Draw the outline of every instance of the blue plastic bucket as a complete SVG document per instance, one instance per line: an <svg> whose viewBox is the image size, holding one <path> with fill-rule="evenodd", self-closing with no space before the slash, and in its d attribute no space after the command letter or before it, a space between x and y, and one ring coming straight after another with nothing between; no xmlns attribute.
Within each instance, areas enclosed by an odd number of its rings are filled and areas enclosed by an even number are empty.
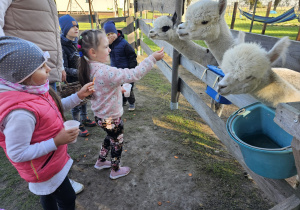
<svg viewBox="0 0 300 210"><path fill-rule="evenodd" d="M283 179L288 178L297 174L294 157L292 151L291 144L293 137L277 125L273 120L275 116L275 110L268 107L260 103L255 103L240 109L231 115L227 121L226 125L227 131L233 140L238 143L247 166L254 172L264 177L275 179Z"/></svg>

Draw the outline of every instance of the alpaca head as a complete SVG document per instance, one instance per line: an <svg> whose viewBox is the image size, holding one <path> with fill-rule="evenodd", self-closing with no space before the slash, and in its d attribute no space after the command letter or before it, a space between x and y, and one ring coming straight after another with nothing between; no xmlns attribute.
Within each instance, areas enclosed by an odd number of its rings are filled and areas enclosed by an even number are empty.
<svg viewBox="0 0 300 210"><path fill-rule="evenodd" d="M210 0L201 0L196 2L188 7L186 13L186 21L178 26L177 32L180 39L187 40L201 40L212 41L218 38L220 34L220 30L222 22L219 20L224 19L227 1L225 0L219 0L218 2Z"/></svg>
<svg viewBox="0 0 300 210"><path fill-rule="evenodd" d="M268 76L271 72L271 64L277 60L280 57L285 54L290 42L288 37L284 37L277 42L272 49L268 52L259 45L255 43L244 43L237 45L230 49L225 52L221 66L220 66L225 74L224 78L219 82L218 87L218 93L222 95L237 94L251 93L257 90L261 83L268 80Z"/></svg>
<svg viewBox="0 0 300 210"><path fill-rule="evenodd" d="M173 16L174 17L167 16L163 16L159 17L153 22L154 28L149 31L149 36L151 39L164 40L171 40L174 36L175 34L177 37L176 31L174 27L176 22L177 16L176 11Z"/></svg>

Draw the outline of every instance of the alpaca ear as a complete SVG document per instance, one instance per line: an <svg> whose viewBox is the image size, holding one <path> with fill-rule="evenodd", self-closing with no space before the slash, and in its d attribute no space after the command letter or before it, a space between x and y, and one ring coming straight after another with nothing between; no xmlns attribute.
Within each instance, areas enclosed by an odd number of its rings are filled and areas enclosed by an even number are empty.
<svg viewBox="0 0 300 210"><path fill-rule="evenodd" d="M267 55L271 63L274 63L278 58L283 57L282 59L284 62L285 58L286 52L290 44L290 41L288 37L287 36L280 39L280 40L276 42L272 49L267 53Z"/></svg>
<svg viewBox="0 0 300 210"><path fill-rule="evenodd" d="M219 14L220 16L225 12L227 4L227 0L219 0L218 9L219 7Z"/></svg>
<svg viewBox="0 0 300 210"><path fill-rule="evenodd" d="M238 36L235 41L237 46L239 44L246 42L245 41L245 34L246 36L245 32L241 31L240 30Z"/></svg>
<svg viewBox="0 0 300 210"><path fill-rule="evenodd" d="M177 19L177 14L175 10L174 16L173 14L171 21L172 19L173 25L173 27L176 23Z"/></svg>

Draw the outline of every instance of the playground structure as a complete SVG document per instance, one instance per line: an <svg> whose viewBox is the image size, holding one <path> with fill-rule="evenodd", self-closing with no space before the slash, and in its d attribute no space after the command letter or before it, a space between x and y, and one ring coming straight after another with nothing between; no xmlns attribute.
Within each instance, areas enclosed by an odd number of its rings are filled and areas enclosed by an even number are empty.
<svg viewBox="0 0 300 210"><path fill-rule="evenodd" d="M218 82L222 79L222 76L197 63L191 61L174 49L172 45L162 40L153 41L160 47L164 47L166 53L173 59L171 68L164 60L157 62L159 68L172 85L171 101L170 105L171 109L178 109L178 98L181 93L200 116L209 126L245 170L250 174L253 179L270 200L278 204L271 209L292 209L300 207L300 201L299 194L285 179L269 179L258 175L248 168L244 160L239 147L230 137L226 130L225 122L202 100L200 95L195 92L183 79L178 76L178 67L180 63L186 70L190 72L201 81L205 83L216 90ZM142 33L148 35L152 27L147 24L148 20L137 18L143 17L142 13L147 10L172 14L176 11L178 15L177 25L181 22L183 7L183 0L170 0L166 2L162 2L157 0L140 0L134 2L134 17L130 16L97 20L97 18L94 20L99 23L99 26L109 20L114 20L115 22L126 21L127 27L122 29L123 33L128 35L128 42L140 52L141 49L148 54L153 53L137 32L140 29ZM277 105L276 114L274 120L279 126L293 136L292 147L298 173L299 175L300 169L300 102L295 102L291 103L281 104ZM285 64L283 65L281 61L276 62L275 66L293 69L300 72L300 43L296 41L291 41L292 43L288 50ZM245 42L259 42L263 48L269 51L278 40L278 38L250 33L246 33ZM231 95L225 97L239 108L244 107L258 101L249 95L244 94L240 95ZM237 37L238 31L230 30L234 37Z"/></svg>

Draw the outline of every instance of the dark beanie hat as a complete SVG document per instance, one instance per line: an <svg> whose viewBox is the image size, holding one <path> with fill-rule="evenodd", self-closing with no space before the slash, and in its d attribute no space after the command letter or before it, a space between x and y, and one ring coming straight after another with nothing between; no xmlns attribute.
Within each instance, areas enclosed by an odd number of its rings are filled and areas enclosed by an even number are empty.
<svg viewBox="0 0 300 210"><path fill-rule="evenodd" d="M104 29L106 34L111 33L113 33L118 34L117 30L115 26L115 23L113 21L109 21L104 24Z"/></svg>
<svg viewBox="0 0 300 210"><path fill-rule="evenodd" d="M42 50L38 46L31 42L15 37L6 36L2 36L0 39L0 77L11 82L16 83L20 83L22 82L36 71L40 67L47 61Z"/></svg>
<svg viewBox="0 0 300 210"><path fill-rule="evenodd" d="M77 26L78 28L78 23L74 18L67 14L68 15L61 16L59 19L59 23L61 30L63 34L64 35L66 36L69 31L73 26Z"/></svg>

